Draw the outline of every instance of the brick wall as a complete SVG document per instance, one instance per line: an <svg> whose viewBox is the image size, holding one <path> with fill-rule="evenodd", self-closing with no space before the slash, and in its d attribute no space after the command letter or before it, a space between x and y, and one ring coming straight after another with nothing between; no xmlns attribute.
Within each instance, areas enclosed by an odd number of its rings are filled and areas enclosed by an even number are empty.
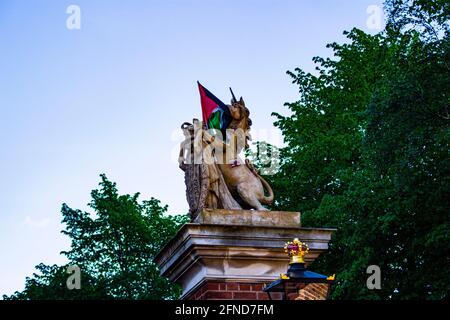
<svg viewBox="0 0 450 320"><path fill-rule="evenodd" d="M264 283L239 282L211 281L212 280L206 282L194 292L187 297L186 300L268 300L269 298L267 293L263 292ZM288 298L299 300L325 300L327 293L327 288L326 284L311 284L300 290L300 294ZM272 299L277 300L282 300L282 293L272 293Z"/></svg>
<svg viewBox="0 0 450 320"><path fill-rule="evenodd" d="M294 299L297 300L326 300L328 292L328 285L324 283L314 283L308 285L304 288L299 291L299 295Z"/></svg>

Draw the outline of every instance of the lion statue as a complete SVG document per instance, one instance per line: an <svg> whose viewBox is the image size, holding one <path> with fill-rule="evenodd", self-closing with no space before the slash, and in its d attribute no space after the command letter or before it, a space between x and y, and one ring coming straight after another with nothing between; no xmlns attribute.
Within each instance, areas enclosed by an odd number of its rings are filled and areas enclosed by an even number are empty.
<svg viewBox="0 0 450 320"><path fill-rule="evenodd" d="M226 131L226 137L212 134L203 126L200 131L201 135L195 133L194 126L185 122L182 127L186 139L181 143L179 160L180 168L184 171L187 188L186 192L190 208L191 215L195 215L203 208L244 209L252 209L265 211L269 210L263 206L272 203L274 196L273 191L270 186L258 173L248 159L244 161L239 157L240 153L249 147L248 142L251 138L249 131L252 123L249 117L250 113L241 97L239 101L233 99L229 107L232 119ZM206 161L193 161L194 154ZM193 123L198 125L199 121L195 118Z"/></svg>

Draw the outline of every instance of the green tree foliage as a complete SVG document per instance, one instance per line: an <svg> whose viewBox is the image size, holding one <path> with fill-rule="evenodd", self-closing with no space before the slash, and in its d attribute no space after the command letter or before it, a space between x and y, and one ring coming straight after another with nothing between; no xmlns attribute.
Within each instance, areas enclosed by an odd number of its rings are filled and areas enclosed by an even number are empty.
<svg viewBox="0 0 450 320"><path fill-rule="evenodd" d="M71 208L64 203L62 207L63 224L67 227L61 232L71 238L71 250L62 252L70 262L65 266L49 266L41 264L36 267L39 272L26 280L25 290L5 299L176 299L180 293L178 288L159 275L159 271L153 260L158 252L187 220L187 216L166 216L167 206L161 206L160 202L153 198L147 201L138 202L139 193L132 195L119 195L115 184L102 175L99 189L91 191L92 200L89 205L94 210L94 214ZM66 284L67 278L71 275L66 272L68 265L78 265L81 270L81 290L68 290Z"/></svg>
<svg viewBox="0 0 450 320"><path fill-rule="evenodd" d="M335 58L313 58L317 65L317 74L306 73L300 69L288 73L299 87L300 100L287 105L292 112L291 116L276 115L275 125L282 130L287 146L281 150L281 170L275 175L269 178L277 199L273 206L277 209L301 211L303 226L338 227L330 247L330 252L322 256L313 267L326 274L337 273L337 281L331 296L336 299L436 299L447 298L450 287L450 272L447 267L450 262L449 236L450 224L448 192L450 186L449 131L450 54L448 20L448 1L401 1L393 0L386 3L389 19L385 32L372 36L356 28L346 34L349 40L346 44L330 43ZM372 264L380 266L382 274L381 290L369 290L366 286L366 268ZM409 22L428 26L424 31Z"/></svg>
<svg viewBox="0 0 450 320"><path fill-rule="evenodd" d="M450 29L450 3L446 0L389 0L385 2L386 11L388 15L388 19L387 28L390 29L402 30L414 28L420 32L425 39L429 40L438 39Z"/></svg>

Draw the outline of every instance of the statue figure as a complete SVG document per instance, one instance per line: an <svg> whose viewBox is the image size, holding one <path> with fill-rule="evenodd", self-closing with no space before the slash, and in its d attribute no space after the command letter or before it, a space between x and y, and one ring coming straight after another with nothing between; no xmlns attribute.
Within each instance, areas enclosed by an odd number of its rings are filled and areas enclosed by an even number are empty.
<svg viewBox="0 0 450 320"><path fill-rule="evenodd" d="M219 209L244 209L267 210L262 204L270 204L274 197L271 187L257 172L248 159L244 161L238 156L241 152L249 147L248 142L251 138L249 131L252 123L248 111L242 98L238 101L233 97L231 105L227 105L230 111L232 119L225 132L225 138L222 131L206 130L206 126L197 119L193 119L193 124L185 122L181 127L186 139L180 144L179 167L185 172L186 194L189 205L192 221L196 218L198 212L204 208ZM268 194L265 196L265 188Z"/></svg>

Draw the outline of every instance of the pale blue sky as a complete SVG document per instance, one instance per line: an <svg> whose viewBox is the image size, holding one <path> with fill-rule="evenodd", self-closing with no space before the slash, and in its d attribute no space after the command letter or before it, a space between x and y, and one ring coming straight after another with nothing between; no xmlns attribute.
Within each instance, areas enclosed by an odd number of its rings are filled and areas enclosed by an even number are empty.
<svg viewBox="0 0 450 320"><path fill-rule="evenodd" d="M355 26L372 33L379 30L369 30L366 23L369 15L366 11L369 5L381 5L381 0L212 1L32 0L0 0L0 295L23 289L25 278L34 272L34 266L41 262L49 264L66 262L58 253L67 248L70 242L59 232L62 228L60 210L63 201L73 208L87 209L91 190L97 186L101 172L117 183L121 193L141 192L143 200L154 196L169 206L169 213L185 213L187 209L183 176L172 156L178 147L175 139L181 123L201 115L196 81L200 80L207 88L225 102L229 102L228 86L232 86L236 95L243 95L252 115L254 136L277 143L271 111L288 113L282 103L298 99L297 89L285 72L298 67L313 72L312 56L330 56L326 43L345 40L341 32ZM72 3L81 8L81 30L66 29L67 8Z"/></svg>

